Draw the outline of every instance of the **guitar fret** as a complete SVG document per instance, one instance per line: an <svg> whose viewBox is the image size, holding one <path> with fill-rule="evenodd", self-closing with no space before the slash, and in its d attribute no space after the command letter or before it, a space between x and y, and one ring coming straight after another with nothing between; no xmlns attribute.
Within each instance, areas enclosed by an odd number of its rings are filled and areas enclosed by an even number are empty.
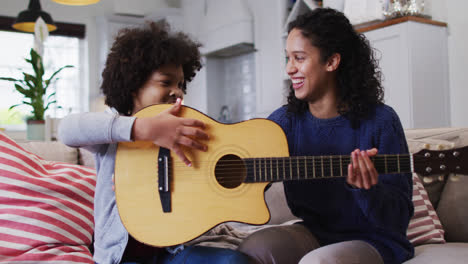
<svg viewBox="0 0 468 264"><path fill-rule="evenodd" d="M397 154L397 162L398 172L402 171L400 169L400 154Z"/></svg>
<svg viewBox="0 0 468 264"><path fill-rule="evenodd" d="M276 177L278 182L279 180L279 169L278 158L274 159L276 160Z"/></svg>
<svg viewBox="0 0 468 264"><path fill-rule="evenodd" d="M330 157L330 174L333 178L334 175L333 170L333 161L332 156L328 156Z"/></svg>
<svg viewBox="0 0 468 264"><path fill-rule="evenodd" d="M297 179L301 178L300 177L300 169L299 156L297 159Z"/></svg>
<svg viewBox="0 0 468 264"><path fill-rule="evenodd" d="M281 159L283 160L283 179L285 179L286 178L285 173L285 158Z"/></svg>
<svg viewBox="0 0 468 264"><path fill-rule="evenodd" d="M290 159L289 162L290 177L291 181L292 179L292 159Z"/></svg>
<svg viewBox="0 0 468 264"><path fill-rule="evenodd" d="M340 166L340 176L343 176L342 161L342 157L340 154L339 158Z"/></svg>
<svg viewBox="0 0 468 264"><path fill-rule="evenodd" d="M304 157L305 171L305 179L308 179L307 168L307 159L305 155Z"/></svg>
<svg viewBox="0 0 468 264"><path fill-rule="evenodd" d="M271 157L270 158L270 178L272 182L273 180L273 161Z"/></svg>
<svg viewBox="0 0 468 264"><path fill-rule="evenodd" d="M254 167L254 182L257 182L256 167L256 159L253 159Z"/></svg>
<svg viewBox="0 0 468 264"><path fill-rule="evenodd" d="M312 161L313 173L313 178L316 178L315 167L315 157L312 157Z"/></svg>
<svg viewBox="0 0 468 264"><path fill-rule="evenodd" d="M387 160L387 155L384 155L384 159L385 169L385 173L388 173Z"/></svg>
<svg viewBox="0 0 468 264"><path fill-rule="evenodd" d="M262 181L262 174L264 173L263 166L264 162L263 164L263 160L261 157L260 162L260 181Z"/></svg>
<svg viewBox="0 0 468 264"><path fill-rule="evenodd" d="M323 156L320 156L321 160L321 177L324 178L324 167L323 160Z"/></svg>

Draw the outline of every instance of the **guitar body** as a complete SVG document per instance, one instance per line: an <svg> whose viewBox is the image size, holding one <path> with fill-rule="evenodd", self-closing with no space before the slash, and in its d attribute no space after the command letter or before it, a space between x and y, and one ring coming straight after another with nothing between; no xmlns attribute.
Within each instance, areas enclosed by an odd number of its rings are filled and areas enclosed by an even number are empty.
<svg viewBox="0 0 468 264"><path fill-rule="evenodd" d="M206 142L209 151L205 152L185 148L184 152L192 162L192 167L188 167L175 155L171 154L172 164L170 172L170 182L171 212L163 212L158 189L158 159L159 147L151 142L127 142L119 143L116 156L115 175L115 192L117 205L122 222L130 234L139 241L157 247L177 245L194 239L221 223L231 221L253 224L265 224L270 217L264 198L264 190L268 183L243 183L244 169L230 169L216 164L222 160L241 165L240 158L289 156L288 145L282 129L274 122L264 119L255 119L234 124L222 124L189 107L182 107L180 117L199 119L205 123L210 140ZM134 116L141 117L155 116L172 105L153 105L140 111Z"/></svg>

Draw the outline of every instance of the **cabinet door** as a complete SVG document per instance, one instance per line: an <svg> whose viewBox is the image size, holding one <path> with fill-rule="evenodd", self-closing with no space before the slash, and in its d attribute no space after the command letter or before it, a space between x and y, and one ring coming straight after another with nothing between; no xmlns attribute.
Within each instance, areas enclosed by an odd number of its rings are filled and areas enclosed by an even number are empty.
<svg viewBox="0 0 468 264"><path fill-rule="evenodd" d="M409 66L408 61L409 55L407 43L407 36L402 24L367 32L365 34L374 50L375 56L379 61L379 65L382 73L382 81L385 91L384 102L395 109L401 120L403 127L407 128L412 127L413 121L413 116L411 104L412 97L411 90L409 83Z"/></svg>

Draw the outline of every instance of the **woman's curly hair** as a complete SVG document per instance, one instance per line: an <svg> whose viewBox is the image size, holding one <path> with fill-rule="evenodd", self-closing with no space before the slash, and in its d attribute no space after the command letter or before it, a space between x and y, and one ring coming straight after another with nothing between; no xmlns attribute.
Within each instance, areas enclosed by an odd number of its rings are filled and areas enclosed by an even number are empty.
<svg viewBox="0 0 468 264"><path fill-rule="evenodd" d="M102 82L101 89L105 96L105 102L108 106L113 107L120 113L128 116L134 108L132 97L144 84L155 70L163 66L171 64L182 67L184 75L184 84L182 88L183 92L186 93L186 83L191 81L195 75L197 71L201 69L201 56L199 50L201 44L192 40L185 34L181 32L171 33L169 26L166 22L161 22L157 23L151 22L139 28L128 28L120 30L110 50L102 75Z"/></svg>
<svg viewBox="0 0 468 264"><path fill-rule="evenodd" d="M376 105L383 103L384 91L381 82L381 73L378 66L378 62L374 57L373 51L364 35L357 33L343 13L329 8L319 8L302 15L288 25L288 33L295 29L299 29L304 37L308 38L313 46L317 47L320 51L321 56L321 60L324 64L333 54L338 53L342 57L337 71L338 105L338 113L344 116L352 121L353 126L357 126L359 122L369 114ZM291 86L288 97L288 111L295 113L302 113L308 110L308 102L295 98L294 91Z"/></svg>

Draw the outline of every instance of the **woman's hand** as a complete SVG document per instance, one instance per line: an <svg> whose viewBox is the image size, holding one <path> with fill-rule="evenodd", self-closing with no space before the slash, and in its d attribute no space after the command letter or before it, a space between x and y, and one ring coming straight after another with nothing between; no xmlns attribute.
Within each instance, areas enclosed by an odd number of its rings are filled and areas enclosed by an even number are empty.
<svg viewBox="0 0 468 264"><path fill-rule="evenodd" d="M373 186L377 184L378 180L378 173L369 157L375 156L378 151L376 148L365 151L361 151L358 149L354 150L351 154L351 158L352 162L348 166L348 170L347 183L354 187L359 188L369 189Z"/></svg>
<svg viewBox="0 0 468 264"><path fill-rule="evenodd" d="M205 151L207 150L207 146L199 141L209 139L208 135L202 130L206 127L202 121L194 119L182 118L177 116L181 107L181 100L179 97L175 104L170 108L153 117L143 118L137 118L132 129L133 140L153 141L156 145L167 148L173 151L186 165L191 166L191 162L185 155L183 151L182 146Z"/></svg>

